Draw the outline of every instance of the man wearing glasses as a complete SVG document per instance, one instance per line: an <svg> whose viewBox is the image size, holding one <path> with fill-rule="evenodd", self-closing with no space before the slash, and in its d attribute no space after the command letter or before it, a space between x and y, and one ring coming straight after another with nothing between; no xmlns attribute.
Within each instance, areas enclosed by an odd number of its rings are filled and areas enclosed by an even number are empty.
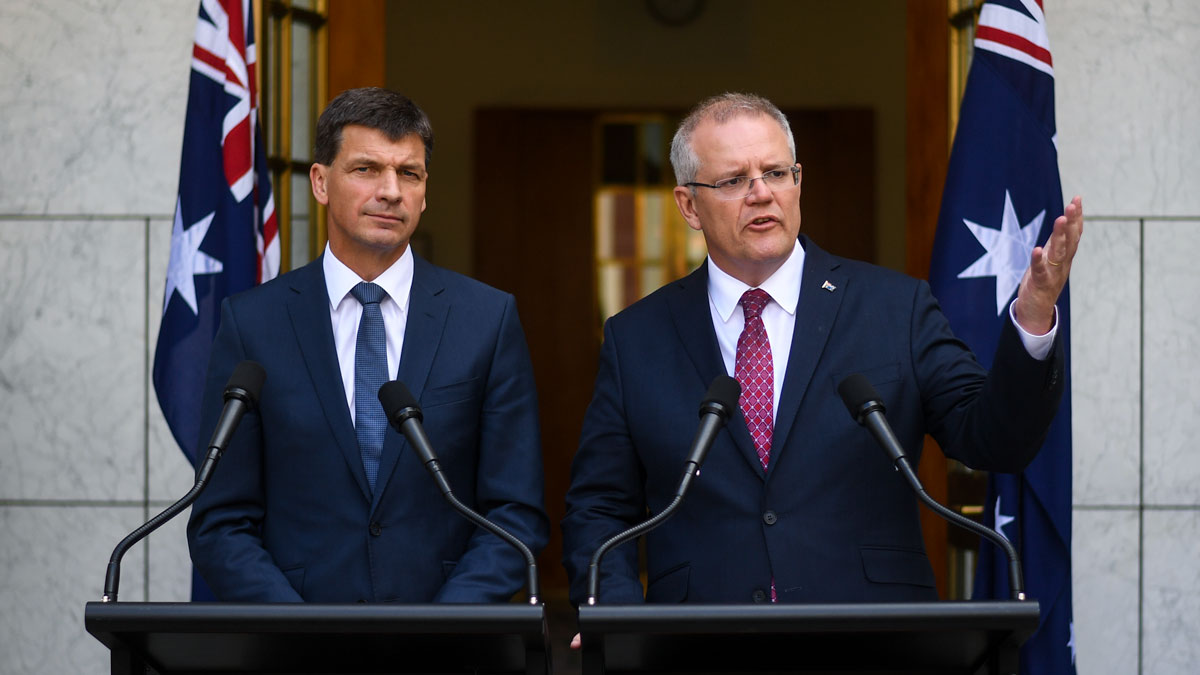
<svg viewBox="0 0 1200 675"><path fill-rule="evenodd" d="M691 228L702 232L708 248L707 263L615 316L606 323L599 371L574 462L564 522L564 553L573 603L583 601L590 555L609 537L661 511L674 496L705 391L716 375L732 375L742 386L739 408L718 436L681 510L645 538L647 585L643 593L636 545L626 544L611 551L601 566L599 602L900 602L938 599L921 536L916 498L869 434L854 423L835 389L845 376L862 372L879 392L900 442L916 458L926 432L936 437L946 454L979 469L1017 472L1033 458L1062 396L1064 363L1054 327L1055 308L1081 235L1083 214L1078 199L1069 204L1046 247L1035 249L989 374L952 334L926 283L878 267L832 256L800 233L801 172L789 123L775 105L755 95L725 94L701 102L680 125L671 148L677 206Z"/></svg>

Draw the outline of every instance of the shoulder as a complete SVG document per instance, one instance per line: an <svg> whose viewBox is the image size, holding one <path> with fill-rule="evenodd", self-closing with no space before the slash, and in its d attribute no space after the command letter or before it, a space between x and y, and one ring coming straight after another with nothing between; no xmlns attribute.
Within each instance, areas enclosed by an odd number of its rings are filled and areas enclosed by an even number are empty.
<svg viewBox="0 0 1200 675"><path fill-rule="evenodd" d="M321 265L321 259L319 258L299 268L285 273L254 287L231 295L226 302L239 311L259 311L280 305L290 296L308 290L315 292L324 290L324 275Z"/></svg>
<svg viewBox="0 0 1200 675"><path fill-rule="evenodd" d="M668 320L672 311L690 305L694 305L693 309L703 307L707 312L708 299L707 282L708 278L706 264L702 263L697 269L685 276L668 283L635 302L611 317L608 321L614 327L630 326L636 329L650 324Z"/></svg>
<svg viewBox="0 0 1200 675"><path fill-rule="evenodd" d="M824 250L807 238L802 238L806 252L806 257L802 283L809 288L823 288L827 276L841 277L847 285L846 291L856 295L866 294L881 298L911 297L921 289L929 287L926 282L898 271L863 261L834 255Z"/></svg>
<svg viewBox="0 0 1200 675"><path fill-rule="evenodd" d="M441 296L450 302L483 308L488 307L500 308L515 303L513 295L465 275L433 264L414 255L414 272L412 293L423 293L435 296Z"/></svg>

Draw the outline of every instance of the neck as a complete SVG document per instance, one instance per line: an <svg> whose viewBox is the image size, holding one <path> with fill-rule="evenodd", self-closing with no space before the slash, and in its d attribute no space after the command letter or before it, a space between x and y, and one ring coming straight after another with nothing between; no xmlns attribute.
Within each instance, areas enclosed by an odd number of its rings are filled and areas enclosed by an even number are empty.
<svg viewBox="0 0 1200 675"><path fill-rule="evenodd" d="M330 250L336 258L352 271L365 281L370 282L375 280L401 258L407 249L407 245L403 245L395 249L377 252L373 251L360 251L352 253L341 251L330 241Z"/></svg>

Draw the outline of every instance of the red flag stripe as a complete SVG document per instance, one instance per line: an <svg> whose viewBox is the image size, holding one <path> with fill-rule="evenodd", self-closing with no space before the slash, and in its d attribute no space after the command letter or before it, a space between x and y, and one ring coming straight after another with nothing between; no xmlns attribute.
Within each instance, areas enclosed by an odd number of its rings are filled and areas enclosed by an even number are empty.
<svg viewBox="0 0 1200 675"><path fill-rule="evenodd" d="M998 43L1025 53L1031 57L1048 65L1053 66L1050 51L1020 36L988 26L982 25L976 28L976 39L987 40Z"/></svg>

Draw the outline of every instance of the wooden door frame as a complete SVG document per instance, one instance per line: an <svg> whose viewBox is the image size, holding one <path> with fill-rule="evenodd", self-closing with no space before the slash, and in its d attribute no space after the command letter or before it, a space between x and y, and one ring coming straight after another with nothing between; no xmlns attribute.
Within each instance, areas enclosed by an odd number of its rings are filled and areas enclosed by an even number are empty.
<svg viewBox="0 0 1200 675"><path fill-rule="evenodd" d="M949 15L947 1L907 0L906 13L906 273L919 278L927 278L950 151L949 104ZM933 567L940 597L946 599L948 586L948 524L930 510L922 509L921 520L927 553ZM927 437L917 473L930 496L944 504L948 495L947 460L932 440Z"/></svg>

